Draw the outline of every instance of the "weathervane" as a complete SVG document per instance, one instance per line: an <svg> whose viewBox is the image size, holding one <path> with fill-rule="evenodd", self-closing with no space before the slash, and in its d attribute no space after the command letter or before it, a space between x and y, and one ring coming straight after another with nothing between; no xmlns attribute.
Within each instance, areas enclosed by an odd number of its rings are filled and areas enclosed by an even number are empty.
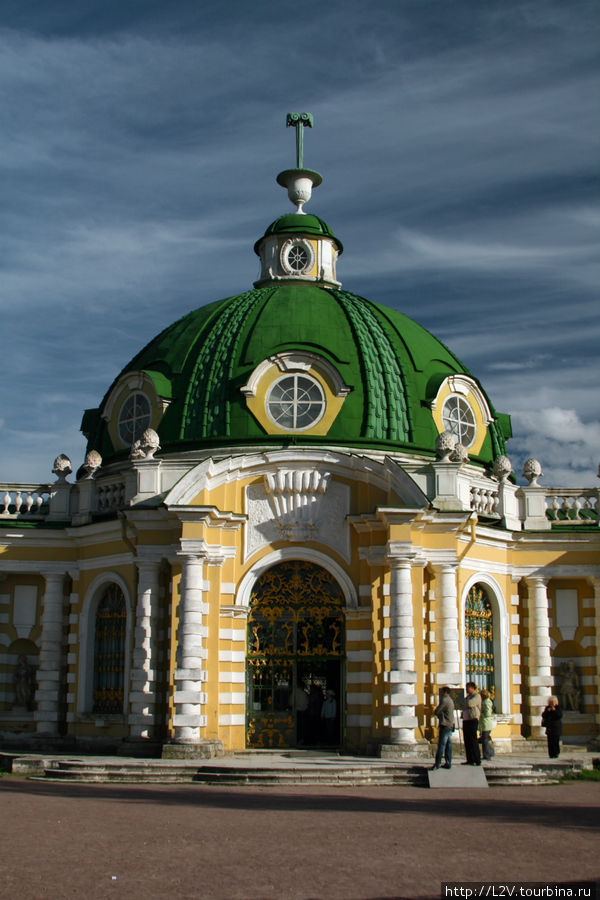
<svg viewBox="0 0 600 900"><path fill-rule="evenodd" d="M286 115L286 127L294 127L296 131L296 168L281 172L277 177L277 182L282 186L287 188L290 201L295 205L297 214L305 214L301 206L311 198L312 188L321 184L322 178L320 174L303 167L303 137L305 127L313 127L314 120L311 113L297 113L293 112Z"/></svg>
<svg viewBox="0 0 600 900"><path fill-rule="evenodd" d="M308 127L312 128L314 122L312 113L296 113L292 112L287 114L286 121L286 127L294 127L296 130L296 166L299 170L303 168L303 140L304 128Z"/></svg>

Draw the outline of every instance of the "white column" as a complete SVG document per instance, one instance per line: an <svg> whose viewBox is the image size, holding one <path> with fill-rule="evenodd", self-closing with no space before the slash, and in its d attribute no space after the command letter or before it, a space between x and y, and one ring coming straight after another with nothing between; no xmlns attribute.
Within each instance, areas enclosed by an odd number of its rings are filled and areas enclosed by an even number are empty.
<svg viewBox="0 0 600 900"><path fill-rule="evenodd" d="M59 706L62 687L61 680L63 673L64 599L63 588L65 573L48 573L44 575L46 585L43 600L41 623L41 645L37 675L37 688L35 697L37 707L34 715L37 733L57 734L59 722Z"/></svg>
<svg viewBox="0 0 600 900"><path fill-rule="evenodd" d="M178 667L175 671L175 692L174 696L175 712L173 721L175 742L196 743L201 740L201 730L206 724L206 716L202 714L202 705L206 703L206 697L202 689L207 677L205 666L206 650L203 645L203 639L206 635L206 629L203 623L203 615L207 612L206 605L203 601L203 559L195 555L182 553L182 581L177 638L177 657Z"/></svg>
<svg viewBox="0 0 600 900"><path fill-rule="evenodd" d="M537 576L526 579L528 590L529 635L528 644L528 663L529 667L528 686L528 695L526 703L525 723L530 726L531 737L541 738L545 735L541 725L541 714L553 689L551 650L549 630L550 626L547 587L548 580Z"/></svg>
<svg viewBox="0 0 600 900"><path fill-rule="evenodd" d="M154 737L156 695L155 690L157 662L156 657L156 626L159 598L159 576L160 560L138 560L137 564L138 570L138 583L135 630L129 694L130 711L128 720L131 738L146 739Z"/></svg>
<svg viewBox="0 0 600 900"><path fill-rule="evenodd" d="M436 681L438 685L448 685L457 688L461 683L461 673L459 643L457 588L457 565L444 565L436 568L436 626L435 630L436 638Z"/></svg>
<svg viewBox="0 0 600 900"><path fill-rule="evenodd" d="M414 692L416 680L412 593L411 560L407 558L399 558L391 557L390 562L391 571L390 602L390 743L415 744L414 730L418 724L414 709L418 698Z"/></svg>
<svg viewBox="0 0 600 900"><path fill-rule="evenodd" d="M594 577L589 579L592 585L594 592L595 626L595 659L596 673L595 677L596 695L596 722L600 729L600 706L599 702L600 696L600 578Z"/></svg>

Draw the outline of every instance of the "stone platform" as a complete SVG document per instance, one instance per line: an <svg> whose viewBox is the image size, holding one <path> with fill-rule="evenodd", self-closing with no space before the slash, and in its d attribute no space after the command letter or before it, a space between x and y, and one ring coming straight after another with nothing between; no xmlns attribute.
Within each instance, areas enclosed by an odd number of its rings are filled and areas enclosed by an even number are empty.
<svg viewBox="0 0 600 900"><path fill-rule="evenodd" d="M364 757L354 757L316 751L291 751L247 751L213 759L149 759L71 754L0 753L0 766L15 773L50 781L100 783L194 783L259 786L317 784L333 786L388 785L428 786L434 761L395 761ZM580 772L584 768L592 768L598 757L579 748L565 748L560 760L549 760L545 754L530 752L519 757L509 754L484 762L481 769L489 786L502 785L556 783L567 774ZM461 758L457 755L452 770L460 771Z"/></svg>

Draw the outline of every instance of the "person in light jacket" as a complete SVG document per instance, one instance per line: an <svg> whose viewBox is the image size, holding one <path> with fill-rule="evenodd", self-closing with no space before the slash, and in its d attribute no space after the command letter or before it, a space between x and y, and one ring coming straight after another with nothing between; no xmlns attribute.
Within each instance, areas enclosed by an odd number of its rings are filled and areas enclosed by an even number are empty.
<svg viewBox="0 0 600 900"><path fill-rule="evenodd" d="M487 689L483 688L481 692L482 703L481 716L479 720L479 730L481 737L481 748L485 759L490 760L496 755L491 740L491 732L493 728L493 704L489 693Z"/></svg>
<svg viewBox="0 0 600 900"><path fill-rule="evenodd" d="M440 689L440 702L434 712L438 719L439 723L439 730L438 743L435 761L433 768L438 769L442 767L442 757L445 761L444 768L450 769L452 764L452 734L454 730L454 714L455 708L451 696L449 687L445 686Z"/></svg>
<svg viewBox="0 0 600 900"><path fill-rule="evenodd" d="M478 741L477 737L478 733L478 724L481 713L481 697L474 682L471 681L466 683L466 695L462 713L463 725L463 734L466 758L465 764L481 766L481 759Z"/></svg>

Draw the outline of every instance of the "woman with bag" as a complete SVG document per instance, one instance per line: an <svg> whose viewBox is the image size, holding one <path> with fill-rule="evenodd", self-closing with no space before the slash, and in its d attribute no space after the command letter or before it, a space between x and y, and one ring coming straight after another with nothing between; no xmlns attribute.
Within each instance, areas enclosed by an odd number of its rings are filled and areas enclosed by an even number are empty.
<svg viewBox="0 0 600 900"><path fill-rule="evenodd" d="M479 722L479 729L481 736L481 742L484 759L491 760L495 755L495 751L492 744L491 737L491 732L495 725L493 714L493 705L488 689L482 688L480 692L482 699L482 707L481 716Z"/></svg>

